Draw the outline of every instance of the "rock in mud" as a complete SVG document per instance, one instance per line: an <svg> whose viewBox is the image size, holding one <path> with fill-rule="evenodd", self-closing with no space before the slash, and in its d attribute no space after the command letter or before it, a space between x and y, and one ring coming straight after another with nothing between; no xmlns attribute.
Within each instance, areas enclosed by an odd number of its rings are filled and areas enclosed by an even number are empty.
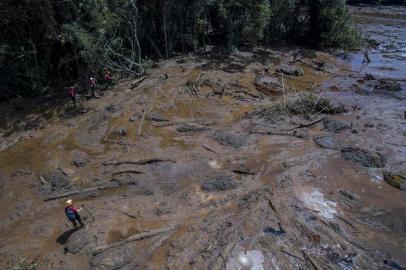
<svg viewBox="0 0 406 270"><path fill-rule="evenodd" d="M118 106L114 105L110 105L105 108L105 109L110 112L113 113L115 113L121 110L120 109Z"/></svg>
<svg viewBox="0 0 406 270"><path fill-rule="evenodd" d="M341 149L341 151L342 155L345 160L354 162L355 163L364 167L374 167L381 168L385 166L386 160L384 156L380 153L373 151L358 148L348 147L349 148L345 148Z"/></svg>
<svg viewBox="0 0 406 270"><path fill-rule="evenodd" d="M181 125L177 127L176 131L181 133L192 132L202 132L208 130L206 127L203 127L192 125L185 123L186 124L181 124Z"/></svg>
<svg viewBox="0 0 406 270"><path fill-rule="evenodd" d="M254 84L257 90L267 95L283 94L282 86L277 78L268 76L266 75L258 75L255 80Z"/></svg>
<svg viewBox="0 0 406 270"><path fill-rule="evenodd" d="M88 163L89 160L87 159L76 159L78 160L74 160L74 162L73 162L75 166L79 168L82 167L86 167Z"/></svg>
<svg viewBox="0 0 406 270"><path fill-rule="evenodd" d="M324 121L324 127L327 131L334 132L339 132L343 130L351 128L352 124L348 122L335 119L331 118L326 118Z"/></svg>
<svg viewBox="0 0 406 270"><path fill-rule="evenodd" d="M169 120L159 115L150 115L145 118L150 121L161 122L168 122Z"/></svg>
<svg viewBox="0 0 406 270"><path fill-rule="evenodd" d="M338 70L337 69L334 65L328 63L320 62L316 62L315 65L316 65L316 69L319 71L321 71L330 73L334 73Z"/></svg>
<svg viewBox="0 0 406 270"><path fill-rule="evenodd" d="M123 127L119 128L118 127L117 133L121 136L126 136L127 134L127 129Z"/></svg>
<svg viewBox="0 0 406 270"><path fill-rule="evenodd" d="M399 83L395 81L392 81L380 79L381 80L378 80L374 86L374 89L377 90L388 91L392 92L401 91L401 87Z"/></svg>
<svg viewBox="0 0 406 270"><path fill-rule="evenodd" d="M300 129L295 130L294 135L295 137L300 138L304 140L308 140L310 136L310 131L308 129L304 128Z"/></svg>
<svg viewBox="0 0 406 270"><path fill-rule="evenodd" d="M231 176L217 176L213 178L205 181L201 184L201 189L208 192L223 191L231 190L237 188L237 183L233 180Z"/></svg>
<svg viewBox="0 0 406 270"><path fill-rule="evenodd" d="M76 231L72 231L72 232L65 246L65 250L70 253L74 254L78 254L80 252L87 246L92 242L93 238L90 233L85 229L83 228Z"/></svg>
<svg viewBox="0 0 406 270"><path fill-rule="evenodd" d="M73 165L77 166L75 167L81 168L86 167L89 162L89 158L86 153L79 151L73 151L72 155L73 157Z"/></svg>
<svg viewBox="0 0 406 270"><path fill-rule="evenodd" d="M221 145L230 146L234 148L238 148L242 146L246 143L247 140L246 137L232 133L218 131L214 133L213 138L216 141Z"/></svg>
<svg viewBox="0 0 406 270"><path fill-rule="evenodd" d="M401 190L406 190L406 172L388 172L386 170L383 174L384 176L384 181L390 185Z"/></svg>
<svg viewBox="0 0 406 270"><path fill-rule="evenodd" d="M302 76L304 75L304 72L302 68L291 65L285 64L281 64L278 69L276 70L287 75Z"/></svg>
<svg viewBox="0 0 406 270"><path fill-rule="evenodd" d="M342 148L342 145L339 143L334 135L325 135L317 137L316 137L313 139L315 143L319 146L323 148L329 149L338 150Z"/></svg>
<svg viewBox="0 0 406 270"><path fill-rule="evenodd" d="M222 95L224 92L226 88L226 86L223 82L219 81L216 81L211 83L211 87L213 88L213 94L218 95Z"/></svg>
<svg viewBox="0 0 406 270"><path fill-rule="evenodd" d="M73 161L72 160L73 165L74 165L79 168L82 167L86 167L89 162L89 158L87 154L87 153L84 152L79 150L75 150L71 152L71 156Z"/></svg>

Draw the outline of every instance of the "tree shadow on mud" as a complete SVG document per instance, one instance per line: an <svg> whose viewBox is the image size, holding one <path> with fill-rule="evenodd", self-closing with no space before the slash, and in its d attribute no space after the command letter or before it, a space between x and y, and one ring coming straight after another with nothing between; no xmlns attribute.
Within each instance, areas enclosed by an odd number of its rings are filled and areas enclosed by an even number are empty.
<svg viewBox="0 0 406 270"><path fill-rule="evenodd" d="M67 231L66 231L57 238L56 241L58 243L64 245L66 244L70 237L76 230L77 229L71 229Z"/></svg>

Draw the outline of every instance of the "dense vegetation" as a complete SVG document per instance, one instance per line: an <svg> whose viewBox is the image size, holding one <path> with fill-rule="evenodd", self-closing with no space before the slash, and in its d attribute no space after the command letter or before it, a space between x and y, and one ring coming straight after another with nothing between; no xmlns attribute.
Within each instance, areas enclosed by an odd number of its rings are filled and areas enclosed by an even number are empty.
<svg viewBox="0 0 406 270"><path fill-rule="evenodd" d="M68 82L87 78L91 74L100 74L105 67L118 74L126 74L141 75L149 65L152 58L167 58L174 54L200 50L208 45L213 45L225 48L226 52L237 48L259 44L268 45L273 42L285 41L305 43L315 46L342 47L349 48L357 45L358 37L346 9L344 0L150 0L0 0L0 62L1 66L0 97L4 98L16 95L33 96L46 93L46 86L50 85L59 87Z"/></svg>
<svg viewBox="0 0 406 270"><path fill-rule="evenodd" d="M347 3L350 4L368 4L372 5L387 4L406 4L406 0L347 0Z"/></svg>

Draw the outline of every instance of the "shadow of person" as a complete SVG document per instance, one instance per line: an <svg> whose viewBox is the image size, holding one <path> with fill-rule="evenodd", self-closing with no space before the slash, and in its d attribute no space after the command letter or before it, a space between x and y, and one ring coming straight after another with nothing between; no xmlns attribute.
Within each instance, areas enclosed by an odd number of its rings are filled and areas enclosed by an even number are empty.
<svg viewBox="0 0 406 270"><path fill-rule="evenodd" d="M70 237L76 230L77 229L71 229L67 231L66 231L62 234L56 239L56 242L63 245L66 244Z"/></svg>

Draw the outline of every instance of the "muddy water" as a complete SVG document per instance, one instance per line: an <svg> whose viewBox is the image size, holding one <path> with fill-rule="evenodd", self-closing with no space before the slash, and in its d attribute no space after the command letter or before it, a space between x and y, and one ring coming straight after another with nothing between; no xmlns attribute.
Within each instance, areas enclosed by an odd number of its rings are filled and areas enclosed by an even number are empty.
<svg viewBox="0 0 406 270"><path fill-rule="evenodd" d="M364 58L362 53L351 54L349 61L353 69L362 72L386 78L405 79L406 75L406 7L384 6L386 7L353 7L350 9L354 19L360 29L363 36L369 45L369 55L372 62L366 65L362 63Z"/></svg>

